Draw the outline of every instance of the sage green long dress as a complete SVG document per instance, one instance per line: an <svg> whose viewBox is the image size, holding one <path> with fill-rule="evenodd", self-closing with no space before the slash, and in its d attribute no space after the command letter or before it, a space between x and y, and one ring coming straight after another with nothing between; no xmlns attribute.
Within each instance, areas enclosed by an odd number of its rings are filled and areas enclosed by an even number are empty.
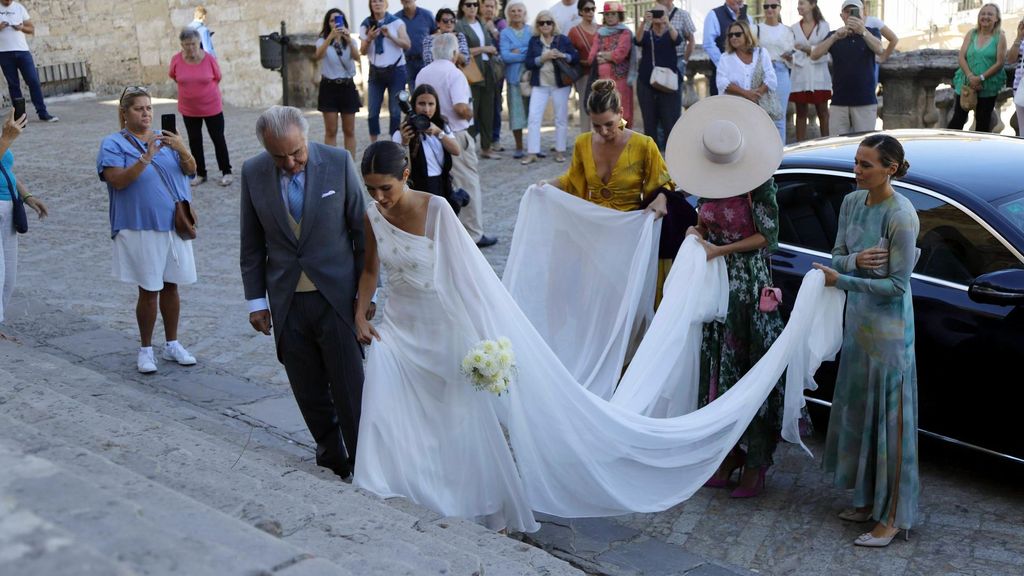
<svg viewBox="0 0 1024 576"><path fill-rule="evenodd" d="M842 204L832 265L840 274L837 287L847 292L844 339L823 459L824 471L833 473L835 486L853 490L853 506L870 507L873 519L907 530L914 524L918 506L919 484L917 449L917 393L914 318L910 279L917 257L916 242L920 226L916 212L909 200L897 193L879 204L867 206L868 191L858 190L848 195ZM861 271L856 268L856 256L860 251L877 246L883 237L889 242L889 267L887 271Z"/></svg>

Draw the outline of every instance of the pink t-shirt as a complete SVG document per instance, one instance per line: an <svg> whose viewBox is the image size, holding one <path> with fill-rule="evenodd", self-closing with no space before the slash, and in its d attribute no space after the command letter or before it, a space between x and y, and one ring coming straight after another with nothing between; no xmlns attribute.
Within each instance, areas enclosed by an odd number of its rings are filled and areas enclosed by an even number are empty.
<svg viewBox="0 0 1024 576"><path fill-rule="evenodd" d="M219 86L221 74L216 58L204 52L203 60L196 64L187 63L180 52L172 57L169 70L169 76L176 81L178 88L178 110L183 116L196 117L205 117L214 116L222 112L222 101Z"/></svg>

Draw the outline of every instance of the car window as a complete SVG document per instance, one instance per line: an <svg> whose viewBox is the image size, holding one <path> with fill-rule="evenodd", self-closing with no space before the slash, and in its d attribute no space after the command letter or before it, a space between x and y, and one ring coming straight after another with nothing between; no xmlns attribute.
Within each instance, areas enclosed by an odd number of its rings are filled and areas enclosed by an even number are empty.
<svg viewBox="0 0 1024 576"><path fill-rule="evenodd" d="M813 175L781 175L776 178L778 189L776 198L779 206L779 242L829 254L834 246L837 232L839 211L844 197L855 188L854 179L835 176Z"/></svg>
<svg viewBox="0 0 1024 576"><path fill-rule="evenodd" d="M965 285L969 284L979 275L1009 268L1024 268L1021 262L994 236L960 208L928 195L897 186L897 190L914 204L920 221L920 231L917 243L922 252L914 273Z"/></svg>
<svg viewBox="0 0 1024 576"><path fill-rule="evenodd" d="M1024 232L1024 192L1015 198L999 203L997 206L998 211L1010 221L1020 231Z"/></svg>

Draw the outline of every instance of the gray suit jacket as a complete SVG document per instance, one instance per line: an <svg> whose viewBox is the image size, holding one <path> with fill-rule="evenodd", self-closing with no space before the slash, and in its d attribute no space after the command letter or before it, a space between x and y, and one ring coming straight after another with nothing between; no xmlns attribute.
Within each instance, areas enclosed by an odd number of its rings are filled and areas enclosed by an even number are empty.
<svg viewBox="0 0 1024 576"><path fill-rule="evenodd" d="M366 211L360 183L353 160L346 150L310 142L306 168L305 193L300 238L296 238L289 224L285 204L281 194L279 174L271 156L265 151L245 162L242 169L240 210L241 236L240 265L246 300L269 297L275 340L280 351L279 329L283 327L300 274L303 270L344 321L354 330L353 307L364 258L364 216Z"/></svg>

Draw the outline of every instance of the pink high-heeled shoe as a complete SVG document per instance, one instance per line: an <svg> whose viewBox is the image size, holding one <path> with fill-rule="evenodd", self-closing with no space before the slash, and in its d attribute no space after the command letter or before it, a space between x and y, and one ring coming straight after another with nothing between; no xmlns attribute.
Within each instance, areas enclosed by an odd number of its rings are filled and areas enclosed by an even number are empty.
<svg viewBox="0 0 1024 576"><path fill-rule="evenodd" d="M767 467L761 467L758 471L758 479L753 488L747 488L739 487L734 490L730 495L731 498L749 498L759 496L764 491L766 480L766 473Z"/></svg>

